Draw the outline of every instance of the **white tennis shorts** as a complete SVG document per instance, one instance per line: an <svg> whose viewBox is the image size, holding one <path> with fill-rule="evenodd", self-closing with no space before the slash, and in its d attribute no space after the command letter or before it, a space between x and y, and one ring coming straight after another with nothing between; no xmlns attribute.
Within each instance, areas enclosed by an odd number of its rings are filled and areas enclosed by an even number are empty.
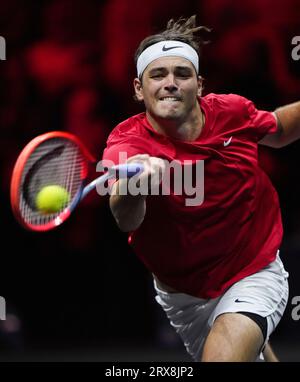
<svg viewBox="0 0 300 382"><path fill-rule="evenodd" d="M205 341L216 318L223 313L246 312L255 313L267 319L267 334L265 342L266 343L282 317L287 304L289 291L288 282L288 274L285 270L281 261L278 250L276 260L258 272L239 281L234 284L222 295L214 299L203 299L182 293L169 293L159 288L154 279L154 286L157 293L156 300L164 310L172 325L181 337L188 352L195 361L200 361Z"/></svg>

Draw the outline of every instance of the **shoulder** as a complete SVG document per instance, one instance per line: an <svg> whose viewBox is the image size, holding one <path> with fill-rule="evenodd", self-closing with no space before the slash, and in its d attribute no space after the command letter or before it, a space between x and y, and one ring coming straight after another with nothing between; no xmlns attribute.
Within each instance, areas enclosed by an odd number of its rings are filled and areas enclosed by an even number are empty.
<svg viewBox="0 0 300 382"><path fill-rule="evenodd" d="M239 110L241 111L245 111L246 109L247 104L249 101L245 97L235 94L229 93L231 94L221 94L209 93L209 94L201 98L201 102L202 101L208 105L211 109L216 111L235 112Z"/></svg>
<svg viewBox="0 0 300 382"><path fill-rule="evenodd" d="M107 144L113 144L125 140L129 140L132 138L142 137L145 133L145 129L143 127L143 121L145 117L145 113L140 113L129 118L125 120L120 123L113 129L109 135L107 140Z"/></svg>
<svg viewBox="0 0 300 382"><path fill-rule="evenodd" d="M217 94L211 93L200 99L200 104L206 113L209 129L215 134L223 133L229 130L232 131L239 130L237 131L246 130L252 126L252 116L256 110L252 102L247 99L246 98L236 94Z"/></svg>
<svg viewBox="0 0 300 382"><path fill-rule="evenodd" d="M131 150L137 150L137 153L149 153L152 147L149 143L149 133L145 125L145 113L141 113L133 116L127 119L120 123L113 129L108 138L106 144L106 151L111 149L116 150L120 150L134 152Z"/></svg>

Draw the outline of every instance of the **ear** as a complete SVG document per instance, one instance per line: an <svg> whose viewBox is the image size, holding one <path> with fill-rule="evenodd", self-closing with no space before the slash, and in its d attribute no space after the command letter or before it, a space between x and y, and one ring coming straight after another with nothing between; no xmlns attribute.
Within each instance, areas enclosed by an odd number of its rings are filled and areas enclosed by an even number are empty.
<svg viewBox="0 0 300 382"><path fill-rule="evenodd" d="M135 93L135 95L138 101L144 101L143 92L142 84L140 80L141 79L135 78L133 82Z"/></svg>
<svg viewBox="0 0 300 382"><path fill-rule="evenodd" d="M203 81L204 81L203 77L199 76L198 77L198 89L197 93L198 97L201 97L203 89Z"/></svg>

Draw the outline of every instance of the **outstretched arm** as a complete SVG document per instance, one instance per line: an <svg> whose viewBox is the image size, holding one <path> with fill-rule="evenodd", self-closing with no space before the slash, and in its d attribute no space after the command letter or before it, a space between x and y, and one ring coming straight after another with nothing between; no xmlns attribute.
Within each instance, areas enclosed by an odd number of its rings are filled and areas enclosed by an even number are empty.
<svg viewBox="0 0 300 382"><path fill-rule="evenodd" d="M273 134L268 134L258 143L268 146L276 148L280 148L285 146L299 139L300 137L300 102L296 102L276 109L274 113L277 120L278 128L277 133Z"/></svg>
<svg viewBox="0 0 300 382"><path fill-rule="evenodd" d="M123 232L128 232L136 230L143 222L146 212L146 199L147 195L131 195L127 179L121 179L114 183L111 196L110 197L110 208L118 226ZM144 168L143 172L140 174L138 179L141 185L146 182L147 186L151 180L151 179L160 183L165 167L165 163L161 158L151 157L146 154L139 154L130 158L126 163L142 163ZM123 192L119 192L122 188L126 190L126 196Z"/></svg>

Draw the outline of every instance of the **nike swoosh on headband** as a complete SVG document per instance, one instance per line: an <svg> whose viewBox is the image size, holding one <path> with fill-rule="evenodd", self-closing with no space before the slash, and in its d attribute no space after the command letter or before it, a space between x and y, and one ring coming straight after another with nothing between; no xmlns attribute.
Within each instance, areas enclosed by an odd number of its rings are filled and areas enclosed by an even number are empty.
<svg viewBox="0 0 300 382"><path fill-rule="evenodd" d="M247 303L247 301L237 299L233 302L240 303Z"/></svg>
<svg viewBox="0 0 300 382"><path fill-rule="evenodd" d="M165 44L162 48L162 51L168 51L172 49L178 48L182 48L182 46L178 46L166 47Z"/></svg>

